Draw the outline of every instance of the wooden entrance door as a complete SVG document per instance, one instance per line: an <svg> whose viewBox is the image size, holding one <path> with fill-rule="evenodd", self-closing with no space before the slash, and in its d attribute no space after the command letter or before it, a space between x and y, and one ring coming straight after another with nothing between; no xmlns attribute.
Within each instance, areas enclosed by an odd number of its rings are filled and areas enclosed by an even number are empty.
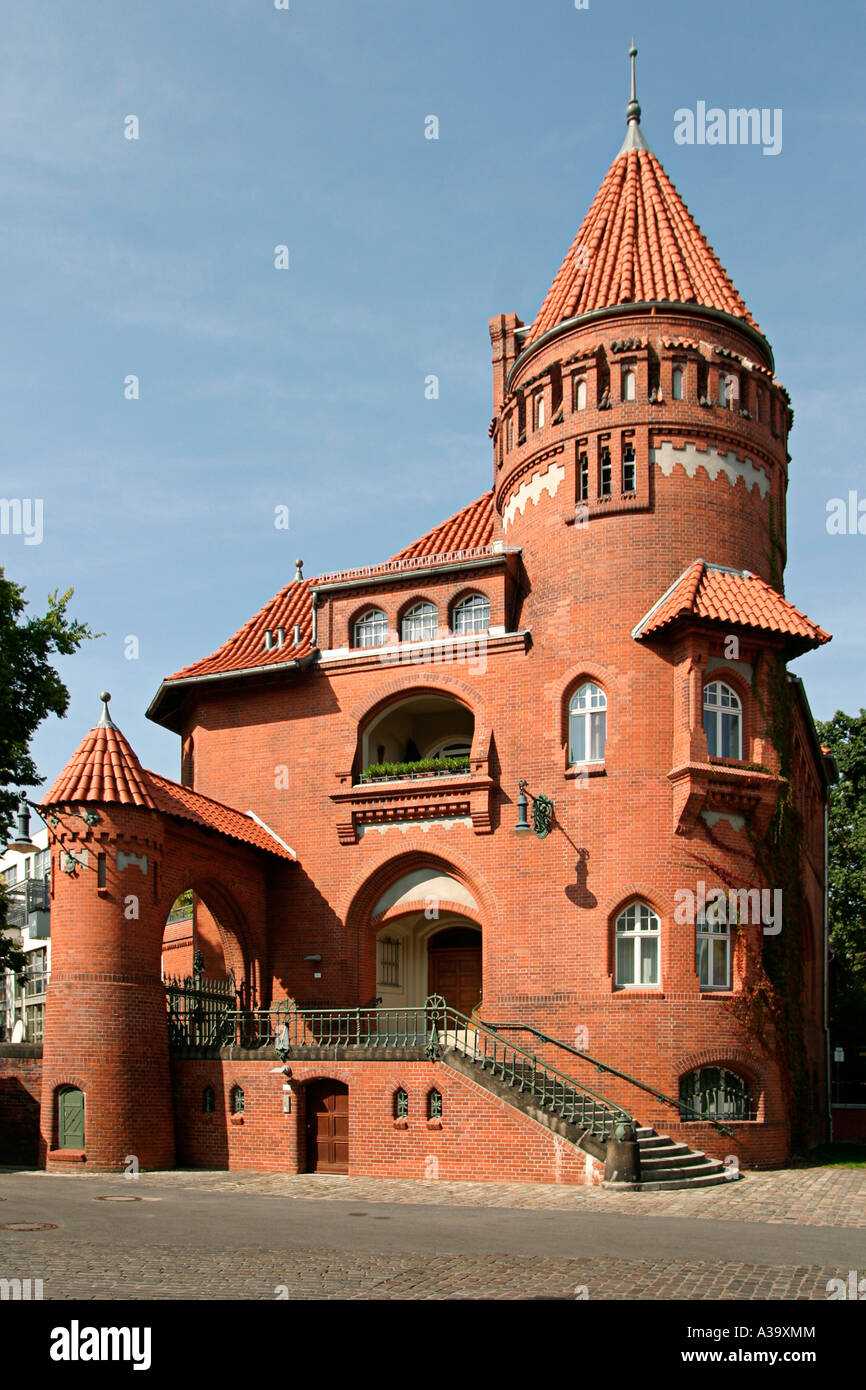
<svg viewBox="0 0 866 1390"><path fill-rule="evenodd" d="M348 1086L336 1081L324 1080L310 1084L306 1091L307 1171L318 1172L348 1173L349 1151Z"/></svg>
<svg viewBox="0 0 866 1390"><path fill-rule="evenodd" d="M428 993L442 995L450 1007L469 1017L480 1000L482 979L480 933L465 928L445 929L430 940L428 948Z"/></svg>
<svg viewBox="0 0 866 1390"><path fill-rule="evenodd" d="M58 1097L59 1125L59 1148L64 1149L84 1150L84 1094L80 1089L69 1088L60 1092Z"/></svg>

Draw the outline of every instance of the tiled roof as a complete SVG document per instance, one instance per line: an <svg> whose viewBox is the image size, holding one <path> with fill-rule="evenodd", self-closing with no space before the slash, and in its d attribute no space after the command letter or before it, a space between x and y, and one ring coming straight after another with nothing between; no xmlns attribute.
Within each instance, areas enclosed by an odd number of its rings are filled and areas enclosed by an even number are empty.
<svg viewBox="0 0 866 1390"><path fill-rule="evenodd" d="M424 555L431 555L488 545L492 542L494 526L493 495L492 489L427 533L411 545L398 552L391 559L397 561Z"/></svg>
<svg viewBox="0 0 866 1390"><path fill-rule="evenodd" d="M312 630L311 590L319 581L313 579L290 583L212 655L189 665L166 678L166 682L284 664L310 655ZM493 494L491 490L394 556L389 563L393 565L422 556L436 555L489 545L493 538ZM275 635L281 627L284 633L282 646L265 647L265 635L268 630ZM298 646L292 646L294 623L300 623L301 641Z"/></svg>
<svg viewBox="0 0 866 1390"><path fill-rule="evenodd" d="M610 167L585 218L525 339L527 344L566 319L615 305L652 301L689 303L721 310L757 328L756 323L656 156L647 148L624 148Z"/></svg>
<svg viewBox="0 0 866 1390"><path fill-rule="evenodd" d="M51 788L41 799L42 808L64 804L98 803L141 806L218 832L231 838L284 858L293 859L297 857L249 816L157 774L144 769L123 733L104 718L87 734Z"/></svg>
<svg viewBox="0 0 866 1390"><path fill-rule="evenodd" d="M657 632L680 619L697 618L738 627L747 627L784 636L800 652L830 641L830 635L815 624L766 582L753 574L707 563L699 558L686 570L634 629L633 636L639 639Z"/></svg>
<svg viewBox="0 0 866 1390"><path fill-rule="evenodd" d="M281 590L239 630L210 656L190 664L166 679L171 680L233 671L254 667L264 667L283 664L310 654L312 630L311 580L292 581ZM265 646L267 631L276 635L281 627L283 631L283 645ZM300 645L292 646L295 623L300 623Z"/></svg>

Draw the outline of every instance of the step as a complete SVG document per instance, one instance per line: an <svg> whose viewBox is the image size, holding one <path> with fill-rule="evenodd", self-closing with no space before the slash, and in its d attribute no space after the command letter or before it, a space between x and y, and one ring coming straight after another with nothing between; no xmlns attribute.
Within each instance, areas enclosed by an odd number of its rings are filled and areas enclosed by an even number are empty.
<svg viewBox="0 0 866 1390"><path fill-rule="evenodd" d="M669 1141L647 1144L639 1144L639 1152L643 1160L644 1156L650 1159L661 1155L668 1156L679 1154L687 1154L694 1151L687 1144Z"/></svg>
<svg viewBox="0 0 866 1390"><path fill-rule="evenodd" d="M645 1186L650 1183L673 1181L681 1181L688 1184L707 1177L716 1176L724 1177L726 1171L723 1164L713 1161L708 1161L690 1168L664 1167L648 1171L641 1168L641 1185Z"/></svg>
<svg viewBox="0 0 866 1390"><path fill-rule="evenodd" d="M687 1179L660 1179L647 1182L642 1181L636 1186L643 1191L672 1191L693 1188L715 1186L739 1180L741 1175L736 1178L728 1177L726 1171L694 1177Z"/></svg>
<svg viewBox="0 0 866 1390"><path fill-rule="evenodd" d="M663 1168L680 1168L685 1169L711 1161L703 1152L694 1151L681 1154L666 1154L651 1158L640 1157L641 1172L653 1172Z"/></svg>

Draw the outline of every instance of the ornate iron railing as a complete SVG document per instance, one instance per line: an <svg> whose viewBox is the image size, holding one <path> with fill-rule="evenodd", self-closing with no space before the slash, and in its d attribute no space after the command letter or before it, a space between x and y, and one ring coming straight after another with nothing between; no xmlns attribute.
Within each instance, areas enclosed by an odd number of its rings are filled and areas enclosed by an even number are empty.
<svg viewBox="0 0 866 1390"><path fill-rule="evenodd" d="M209 979L199 970L194 968L193 974L185 977L168 977L164 980L168 1017L170 1045L174 1047L205 1047L220 1046L226 1030L226 1018L236 1012L238 997L233 971L227 979Z"/></svg>
<svg viewBox="0 0 866 1390"><path fill-rule="evenodd" d="M521 1023L488 1022L487 1027L494 1031L525 1031L539 1040L556 1047L594 1066L598 1072L609 1074L623 1080L677 1110L682 1120L699 1120L713 1125L718 1132L730 1137L736 1134L734 1130L714 1116L689 1105L666 1094L635 1077L599 1060L580 1049L547 1034L532 1025ZM757 1107L751 1105L747 1113L739 1117L729 1117L731 1121L736 1118L753 1119L757 1118Z"/></svg>
<svg viewBox="0 0 866 1390"><path fill-rule="evenodd" d="M421 1050L430 1061L452 1052L575 1127L604 1140L618 1123L633 1124L632 1117L621 1107L519 1047L501 1038L495 1031L449 1007L441 997L433 996L420 1008L299 1009L292 999L283 1000L266 1010L225 1009L209 1017L206 1028L187 1029L187 1036L172 1035L173 1045L235 1046L246 1049L273 1048L281 1059L301 1058L313 1049L337 1052L350 1048L371 1052L375 1049Z"/></svg>

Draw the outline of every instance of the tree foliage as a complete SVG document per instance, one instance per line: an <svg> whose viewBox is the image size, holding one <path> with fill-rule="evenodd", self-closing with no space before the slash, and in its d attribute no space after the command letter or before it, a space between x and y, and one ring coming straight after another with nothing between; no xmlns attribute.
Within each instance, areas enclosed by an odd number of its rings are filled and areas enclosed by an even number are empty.
<svg viewBox="0 0 866 1390"><path fill-rule="evenodd" d="M52 655L66 656L75 653L84 641L99 636L85 623L70 617L67 609L74 591L48 594L47 610L42 616L28 616L24 587L8 579L0 567L0 840L7 842L17 807L19 788L36 788L45 780L38 776L30 751L31 741L40 724L50 715L65 716L69 702L69 692L49 659ZM0 891L0 971L6 963L19 968L10 939L1 934L6 922L7 901L5 892Z"/></svg>
<svg viewBox="0 0 866 1390"><path fill-rule="evenodd" d="M839 781L830 791L828 874L830 942L837 985L832 1003L834 1019L838 1025L866 1023L866 711L862 707L857 716L838 711L830 721L817 723L819 738L833 753L839 772Z"/></svg>

